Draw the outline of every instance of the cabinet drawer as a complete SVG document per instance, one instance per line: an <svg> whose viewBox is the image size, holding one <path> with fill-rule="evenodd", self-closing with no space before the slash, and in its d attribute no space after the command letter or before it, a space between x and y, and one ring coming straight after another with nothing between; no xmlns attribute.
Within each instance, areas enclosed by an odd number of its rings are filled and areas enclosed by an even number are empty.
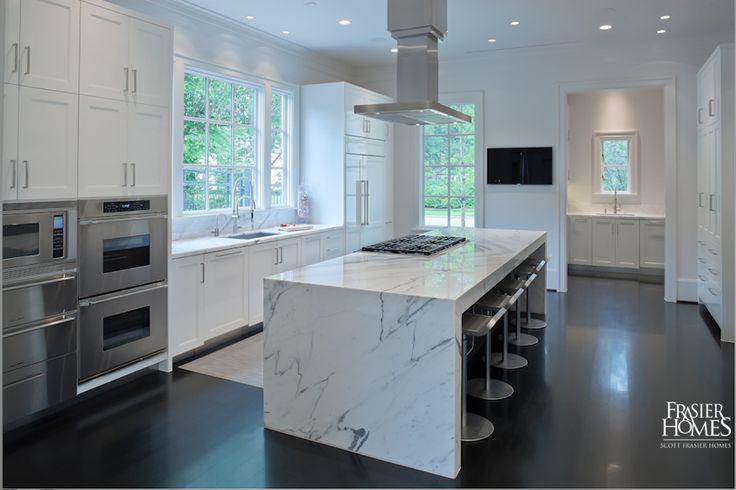
<svg viewBox="0 0 736 490"><path fill-rule="evenodd" d="M347 136L346 139L346 153L351 154L359 155L382 156L386 156L386 145L385 141L359 137Z"/></svg>
<svg viewBox="0 0 736 490"><path fill-rule="evenodd" d="M77 310L77 283L76 276L56 275L35 282L9 286L3 289L3 327L7 329L15 326L38 321Z"/></svg>
<svg viewBox="0 0 736 490"><path fill-rule="evenodd" d="M3 334L3 371L6 372L76 351L77 337L76 318L72 317L52 319L36 325L25 327L8 332Z"/></svg>

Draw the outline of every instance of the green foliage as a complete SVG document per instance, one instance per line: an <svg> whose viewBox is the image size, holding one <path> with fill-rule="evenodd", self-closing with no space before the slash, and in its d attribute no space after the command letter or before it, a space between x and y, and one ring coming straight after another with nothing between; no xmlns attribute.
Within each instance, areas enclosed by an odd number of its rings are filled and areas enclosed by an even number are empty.
<svg viewBox="0 0 736 490"><path fill-rule="evenodd" d="M629 191L629 173L630 151L630 142L628 138L602 139L602 157L603 161L602 176L603 183L602 188L604 192L612 192L615 190L621 192Z"/></svg>
<svg viewBox="0 0 736 490"><path fill-rule="evenodd" d="M205 96L205 77L186 73L184 80L184 114L186 117L201 118L205 118L206 113L205 108L206 101Z"/></svg>

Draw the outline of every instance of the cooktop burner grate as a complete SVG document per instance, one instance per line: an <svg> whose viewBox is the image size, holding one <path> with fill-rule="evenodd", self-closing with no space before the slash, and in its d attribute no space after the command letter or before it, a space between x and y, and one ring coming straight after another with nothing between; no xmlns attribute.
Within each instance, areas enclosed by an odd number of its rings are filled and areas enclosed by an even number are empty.
<svg viewBox="0 0 736 490"><path fill-rule="evenodd" d="M394 239L361 248L363 251L372 252L380 252L400 254L433 255L467 240L463 237L427 235L410 235L403 237Z"/></svg>

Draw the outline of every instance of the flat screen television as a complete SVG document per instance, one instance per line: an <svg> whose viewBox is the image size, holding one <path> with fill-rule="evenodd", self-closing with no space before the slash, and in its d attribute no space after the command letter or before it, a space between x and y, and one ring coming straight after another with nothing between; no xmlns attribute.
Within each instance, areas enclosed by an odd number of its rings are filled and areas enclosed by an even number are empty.
<svg viewBox="0 0 736 490"><path fill-rule="evenodd" d="M553 185L553 147L535 147L533 148L487 148L487 183L502 185Z"/></svg>

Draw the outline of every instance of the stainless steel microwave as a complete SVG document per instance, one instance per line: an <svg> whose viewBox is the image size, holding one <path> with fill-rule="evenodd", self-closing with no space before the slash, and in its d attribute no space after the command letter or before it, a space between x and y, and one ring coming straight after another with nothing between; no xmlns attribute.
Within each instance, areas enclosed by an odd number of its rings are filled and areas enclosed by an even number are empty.
<svg viewBox="0 0 736 490"><path fill-rule="evenodd" d="M76 200L59 202L3 203L3 270L23 266L59 263L76 260L77 212Z"/></svg>

